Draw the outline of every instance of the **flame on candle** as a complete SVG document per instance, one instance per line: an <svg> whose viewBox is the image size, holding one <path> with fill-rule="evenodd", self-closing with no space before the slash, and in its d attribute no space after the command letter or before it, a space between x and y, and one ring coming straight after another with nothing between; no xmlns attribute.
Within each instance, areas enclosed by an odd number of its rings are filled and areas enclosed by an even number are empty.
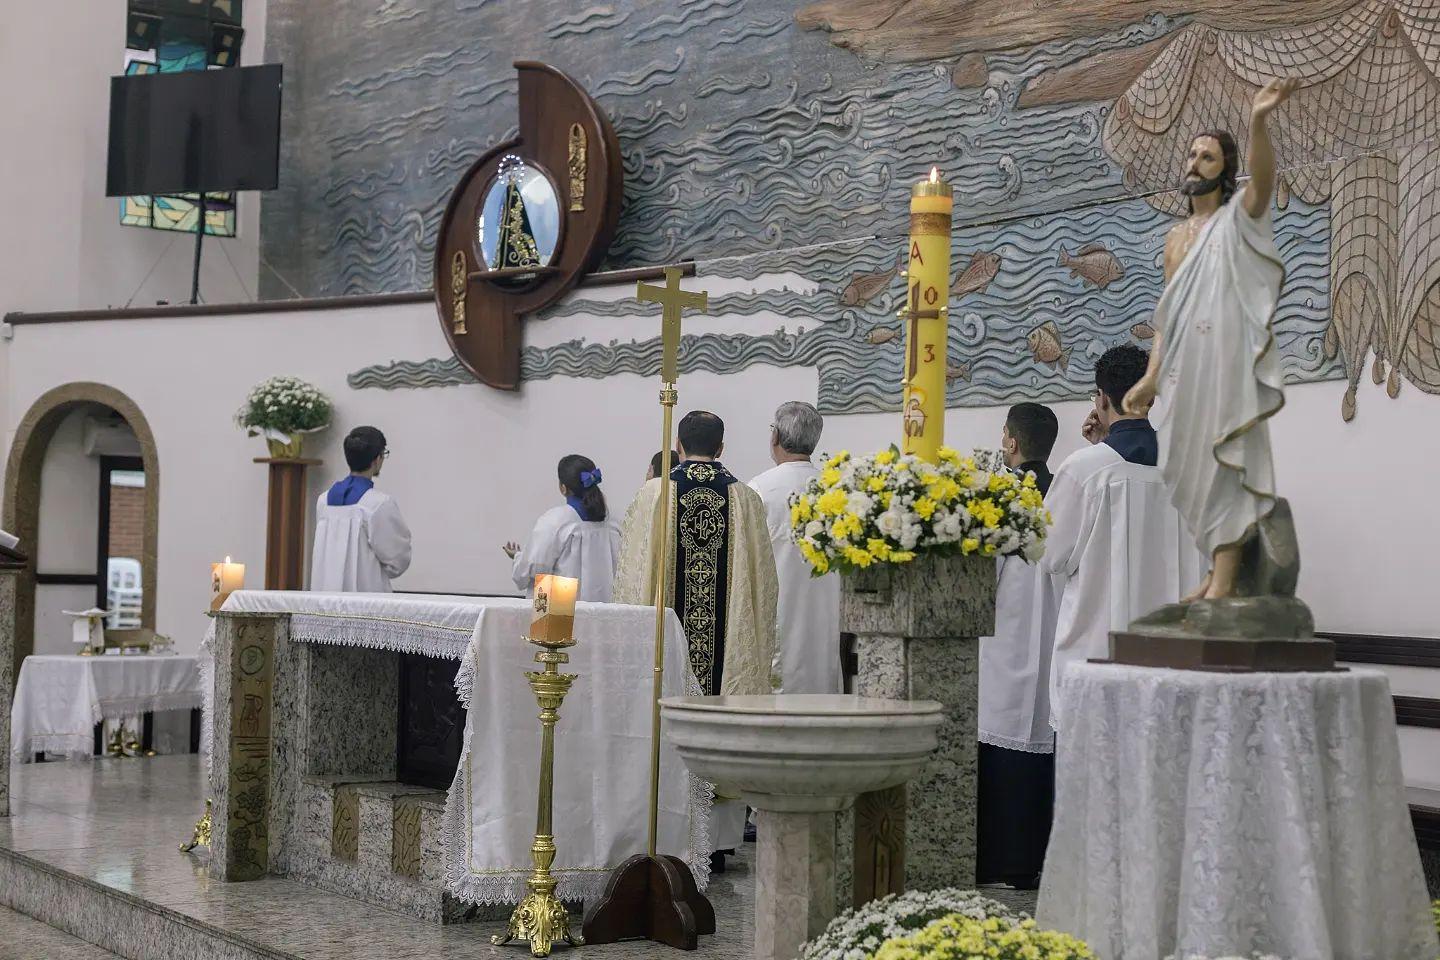
<svg viewBox="0 0 1440 960"><path fill-rule="evenodd" d="M929 181L932 183L937 183L939 179L938 170L937 166L932 166L929 177Z"/></svg>
<svg viewBox="0 0 1440 960"><path fill-rule="evenodd" d="M227 564L228 564L232 563L231 558L228 554L223 561Z"/></svg>

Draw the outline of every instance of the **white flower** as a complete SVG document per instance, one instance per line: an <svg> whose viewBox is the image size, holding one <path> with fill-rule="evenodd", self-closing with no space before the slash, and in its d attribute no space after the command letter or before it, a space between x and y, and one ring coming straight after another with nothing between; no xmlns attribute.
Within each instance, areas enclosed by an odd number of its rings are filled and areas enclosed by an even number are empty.
<svg viewBox="0 0 1440 960"><path fill-rule="evenodd" d="M813 519L805 525L804 531L806 538L814 545L813 538L817 536L824 531L825 527L823 521L817 519Z"/></svg>
<svg viewBox="0 0 1440 960"><path fill-rule="evenodd" d="M874 505L874 501L872 497L862 491L852 491L847 501L847 510L863 518L868 516Z"/></svg>
<svg viewBox="0 0 1440 960"><path fill-rule="evenodd" d="M881 533L888 537L898 539L905 526L904 513L903 509L897 509L897 504L892 503L891 508L883 512L877 520L877 526Z"/></svg>

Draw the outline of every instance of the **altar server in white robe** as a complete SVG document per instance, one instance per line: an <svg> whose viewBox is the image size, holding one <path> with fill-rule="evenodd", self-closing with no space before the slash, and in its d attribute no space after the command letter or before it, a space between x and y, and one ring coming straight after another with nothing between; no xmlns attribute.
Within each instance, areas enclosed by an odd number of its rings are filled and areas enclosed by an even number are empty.
<svg viewBox="0 0 1440 960"><path fill-rule="evenodd" d="M995 636L981 638L979 660L977 875L978 883L1006 883L1018 889L1036 889L1046 850L1054 801L1054 735L1050 727L1049 682L1057 616L1064 580L1014 554L997 560ZM1002 433L1001 448L1007 467L1019 475L1033 474L1038 491L1047 495L1053 478L1047 462L1059 431L1055 412L1038 403L1021 403L1011 407Z"/></svg>
<svg viewBox="0 0 1440 960"><path fill-rule="evenodd" d="M840 578L836 576L812 577L812 569L791 540L790 497L802 491L820 473L811 460L823 428L823 419L812 404L796 401L782 404L775 413L770 435L771 457L776 465L753 479L750 484L764 503L779 585L777 616L775 674L781 680L778 692L789 694L831 694L843 692L839 633Z"/></svg>
<svg viewBox="0 0 1440 960"><path fill-rule="evenodd" d="M1158 443L1155 431L1145 417L1122 413L1124 396L1145 374L1149 357L1144 349L1128 344L1110 349L1097 360L1095 406L1082 428L1089 445L1070 455L1057 470L1045 502L1053 518L1040 567L1066 580L1057 620L1050 681L1051 725L1058 731L1061 750L1064 743L1063 681L1068 666L1109 656L1109 631L1127 627L1133 620L1181 597L1184 582L1198 576L1202 558L1169 500L1157 461Z"/></svg>
<svg viewBox="0 0 1440 960"><path fill-rule="evenodd" d="M551 574L578 579L580 583L579 599L592 602L610 603L620 546L620 526L610 514L601 487L603 477L600 468L588 457L573 454L560 459L557 469L560 493L566 502L543 513L537 520L524 546L511 542L503 548L512 561L512 580L517 588L532 596L536 575Z"/></svg>
<svg viewBox="0 0 1440 960"><path fill-rule="evenodd" d="M373 487L389 454L383 432L372 426L360 426L351 431L343 443L344 455L352 473L331 486L318 500L316 508L316 531L313 551L310 590L324 592L392 592L391 581L404 573L411 564L411 532L393 498Z"/></svg>

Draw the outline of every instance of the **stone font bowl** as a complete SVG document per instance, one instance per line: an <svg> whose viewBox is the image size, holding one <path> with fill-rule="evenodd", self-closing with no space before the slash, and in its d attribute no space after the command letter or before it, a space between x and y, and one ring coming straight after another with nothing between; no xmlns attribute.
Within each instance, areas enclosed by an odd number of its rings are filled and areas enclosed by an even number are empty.
<svg viewBox="0 0 1440 960"><path fill-rule="evenodd" d="M660 701L666 735L693 774L729 790L737 790L752 807L780 811L817 811L843 809L856 794L892 787L918 776L937 746L943 706L936 702L866 698L844 695L798 694L794 695L666 698Z"/></svg>

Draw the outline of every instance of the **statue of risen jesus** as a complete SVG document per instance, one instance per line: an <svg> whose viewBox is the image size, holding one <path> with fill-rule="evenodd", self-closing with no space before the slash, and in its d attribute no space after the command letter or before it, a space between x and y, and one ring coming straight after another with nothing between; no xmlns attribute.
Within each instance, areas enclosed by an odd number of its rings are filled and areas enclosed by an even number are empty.
<svg viewBox="0 0 1440 960"><path fill-rule="evenodd" d="M1264 86L1254 97L1250 121L1249 182L1237 195L1238 152L1233 138L1223 130L1201 134L1192 141L1181 189L1190 202L1190 216L1167 233L1164 259L1167 287L1155 311L1155 332L1147 374L1127 394L1124 405L1128 414L1144 413L1159 396L1152 419L1159 435L1161 465L1172 500L1197 542L1212 560L1208 577L1186 601L1227 598L1233 594L1243 544L1276 506L1276 488L1266 420L1283 406L1282 376L1270 323L1285 271L1274 241L1269 211L1275 184L1275 159L1266 119L1296 89L1295 79L1276 79Z"/></svg>

